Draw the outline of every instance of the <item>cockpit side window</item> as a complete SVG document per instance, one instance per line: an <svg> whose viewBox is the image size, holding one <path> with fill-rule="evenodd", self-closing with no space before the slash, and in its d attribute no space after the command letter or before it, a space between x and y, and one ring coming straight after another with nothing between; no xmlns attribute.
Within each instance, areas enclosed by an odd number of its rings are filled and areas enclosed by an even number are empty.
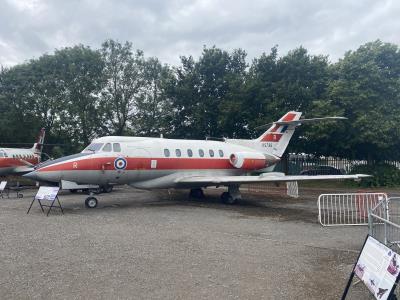
<svg viewBox="0 0 400 300"><path fill-rule="evenodd" d="M105 152L111 152L112 150L112 148L111 143L107 143L103 148L102 151Z"/></svg>
<svg viewBox="0 0 400 300"><path fill-rule="evenodd" d="M91 144L85 148L82 152L95 152L99 151L104 144L102 143L93 143Z"/></svg>
<svg viewBox="0 0 400 300"><path fill-rule="evenodd" d="M119 143L114 143L113 146L113 151L116 152L121 152L121 147Z"/></svg>

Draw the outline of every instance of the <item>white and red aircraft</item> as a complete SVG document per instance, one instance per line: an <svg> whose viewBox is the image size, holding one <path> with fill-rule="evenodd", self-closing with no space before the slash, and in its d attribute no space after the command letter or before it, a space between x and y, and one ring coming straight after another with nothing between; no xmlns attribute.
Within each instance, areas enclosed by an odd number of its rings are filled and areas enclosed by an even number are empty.
<svg viewBox="0 0 400 300"><path fill-rule="evenodd" d="M277 182L316 180L360 179L368 175L331 175L309 176L286 176L282 173L264 173L272 170L273 166L280 160L297 126L304 123L328 119L344 119L339 117L334 117L311 119L300 119L301 112L288 112L278 121L273 123L271 127L258 138L253 140L235 139L226 139L222 141L208 140L187 140L141 137L108 136L96 139L80 153L47 162L37 167L34 172L24 175L34 180L58 183L62 180L72 181L81 184L95 184L101 186L123 184L128 184L134 187L144 189L179 188L191 188L191 196L200 197L204 194L201 188L209 186L228 186L228 191L223 193L221 197L225 203L233 203L240 198L239 185L245 183ZM85 202L86 206L92 208L97 206L97 199L91 195ZM247 174L256 171L263 174L251 176Z"/></svg>
<svg viewBox="0 0 400 300"><path fill-rule="evenodd" d="M11 175L19 175L30 172L34 170L34 166L40 163L42 150L45 136L45 129L41 129L38 137L32 148L28 149L20 148L0 148L0 176Z"/></svg>

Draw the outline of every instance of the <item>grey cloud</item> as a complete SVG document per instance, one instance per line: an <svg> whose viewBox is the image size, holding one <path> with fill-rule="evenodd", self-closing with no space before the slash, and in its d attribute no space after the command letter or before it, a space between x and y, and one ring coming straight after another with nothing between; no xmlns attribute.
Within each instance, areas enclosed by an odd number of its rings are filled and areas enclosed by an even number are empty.
<svg viewBox="0 0 400 300"><path fill-rule="evenodd" d="M360 44L377 39L399 44L400 38L398 34L400 27L400 2L390 0L380 1L367 0L363 1L324 1L310 0L306 1L284 0L279 1L255 0L251 1L239 0L235 1L207 0L188 1L180 0L121 1L91 0L80 1L42 0L30 0L16 4L16 0L2 1L0 9L0 64L12 65L55 49L80 43L98 48L105 39L109 38L132 41L135 47L144 50L146 55L159 57L162 61L173 64L178 64L180 55L199 55L204 45L216 45L224 49L243 48L248 52L250 60L278 43L281 54L301 45L309 49L311 53L329 55L332 60L337 60L348 50L357 48Z"/></svg>

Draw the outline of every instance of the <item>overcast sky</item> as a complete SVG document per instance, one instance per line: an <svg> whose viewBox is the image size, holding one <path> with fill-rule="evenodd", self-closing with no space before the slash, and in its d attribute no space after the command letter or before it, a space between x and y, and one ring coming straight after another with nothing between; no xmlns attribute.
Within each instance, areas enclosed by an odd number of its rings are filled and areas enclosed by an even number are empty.
<svg viewBox="0 0 400 300"><path fill-rule="evenodd" d="M278 43L280 56L301 45L314 54L327 54L333 62L344 55L345 51L358 48L363 43L380 39L385 42L400 44L400 0L276 0L233 0L229 1L211 0L184 1L180 0L40 0L0 0L0 64L10 66L41 55L46 52L50 53L56 49L81 43L98 49L103 41L110 38L123 42L127 40L132 42L135 48L144 50L146 56L156 56L166 63L179 64L179 55L192 55L196 57L201 53L203 45L220 47L229 50L236 48L242 48L247 51L249 60L269 50Z"/></svg>

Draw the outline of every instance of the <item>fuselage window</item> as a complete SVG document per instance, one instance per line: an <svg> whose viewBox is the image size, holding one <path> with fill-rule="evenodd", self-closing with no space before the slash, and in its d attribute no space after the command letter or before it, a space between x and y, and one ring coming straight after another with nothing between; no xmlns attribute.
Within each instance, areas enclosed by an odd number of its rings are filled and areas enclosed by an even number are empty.
<svg viewBox="0 0 400 300"><path fill-rule="evenodd" d="M105 152L111 152L112 150L111 143L107 143L103 148L102 151Z"/></svg>
<svg viewBox="0 0 400 300"><path fill-rule="evenodd" d="M222 150L218 150L220 158L221 157L225 156L224 155L223 151Z"/></svg>
<svg viewBox="0 0 400 300"><path fill-rule="evenodd" d="M210 149L209 152L210 157L214 157L214 151Z"/></svg>
<svg viewBox="0 0 400 300"><path fill-rule="evenodd" d="M192 157L193 155L193 153L191 149L188 149L187 151L188 157Z"/></svg>
<svg viewBox="0 0 400 300"><path fill-rule="evenodd" d="M114 143L113 146L113 151L116 152L121 152L121 147L119 143Z"/></svg>
<svg viewBox="0 0 400 300"><path fill-rule="evenodd" d="M204 157L204 151L201 149L199 149L199 155L200 157Z"/></svg>
<svg viewBox="0 0 400 300"><path fill-rule="evenodd" d="M181 157L181 150L180 149L176 149L175 152L177 157Z"/></svg>
<svg viewBox="0 0 400 300"><path fill-rule="evenodd" d="M165 157L169 157L170 156L170 152L169 149L164 149L164 153Z"/></svg>

